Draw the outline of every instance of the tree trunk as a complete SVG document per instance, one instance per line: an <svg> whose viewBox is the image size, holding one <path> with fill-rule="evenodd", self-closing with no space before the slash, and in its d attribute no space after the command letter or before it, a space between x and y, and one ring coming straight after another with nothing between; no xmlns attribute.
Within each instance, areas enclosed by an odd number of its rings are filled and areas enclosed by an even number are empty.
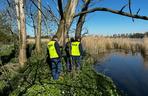
<svg viewBox="0 0 148 96"><path fill-rule="evenodd" d="M56 34L58 36L60 45L64 45L65 43L65 38L68 33L69 30L72 22L73 20L74 14L75 16L75 11L78 1L79 0L69 0L68 5L67 3L66 9L65 9L63 14L63 18L60 19L60 23L58 27L58 30Z"/></svg>
<svg viewBox="0 0 148 96"><path fill-rule="evenodd" d="M81 35L82 30L83 26L83 25L85 21L86 14L84 14L84 15L79 17L76 28L75 37L76 39L76 37L80 37Z"/></svg>
<svg viewBox="0 0 148 96"><path fill-rule="evenodd" d="M77 23L75 35L75 38L78 37L82 36L81 35L82 28L85 21L86 15L87 14L84 14L80 15ZM87 11L91 0L84 0L85 3L81 11L81 12L86 11Z"/></svg>
<svg viewBox="0 0 148 96"><path fill-rule="evenodd" d="M16 10L17 16L20 18L17 20L18 24L19 38L19 62L22 68L24 66L27 61L26 54L26 32L25 19L24 6L23 2L24 4L24 0L15 0L16 4Z"/></svg>
<svg viewBox="0 0 148 96"><path fill-rule="evenodd" d="M37 25L38 23L37 28L36 41L36 50L37 54L40 54L41 52L41 21L42 17L41 13L40 9L41 11L41 0L38 0L38 9L39 7L38 12L38 21Z"/></svg>
<svg viewBox="0 0 148 96"><path fill-rule="evenodd" d="M58 29L56 34L59 39L59 42L62 47L63 43L63 38L61 37L65 37L61 35L63 34L65 30L64 26L65 28L64 23L65 23L64 19L61 19L59 24Z"/></svg>

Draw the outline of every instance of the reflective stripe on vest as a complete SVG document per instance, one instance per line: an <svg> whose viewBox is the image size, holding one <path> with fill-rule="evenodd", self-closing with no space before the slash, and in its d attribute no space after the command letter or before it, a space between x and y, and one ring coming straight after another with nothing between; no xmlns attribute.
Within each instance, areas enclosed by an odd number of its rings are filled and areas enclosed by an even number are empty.
<svg viewBox="0 0 148 96"><path fill-rule="evenodd" d="M80 56L80 52L79 47L80 42L76 41L78 42L72 42L71 45L72 45L71 48L72 46L71 51L71 55L74 56Z"/></svg>
<svg viewBox="0 0 148 96"><path fill-rule="evenodd" d="M57 41L50 41L48 44L48 48L50 56L50 58L58 58L60 56L58 56L55 46L55 42Z"/></svg>

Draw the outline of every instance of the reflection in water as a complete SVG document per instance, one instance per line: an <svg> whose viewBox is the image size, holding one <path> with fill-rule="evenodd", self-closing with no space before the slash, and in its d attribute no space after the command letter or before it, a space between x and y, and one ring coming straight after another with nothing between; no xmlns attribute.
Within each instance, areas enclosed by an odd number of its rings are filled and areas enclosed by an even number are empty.
<svg viewBox="0 0 148 96"><path fill-rule="evenodd" d="M129 96L148 96L148 59L143 59L141 55L137 53L137 54L134 55L130 54L116 53L112 53L108 55L103 62L100 63L95 65L95 68L97 72L100 72L112 78L116 85L120 90L124 90L122 91Z"/></svg>
<svg viewBox="0 0 148 96"><path fill-rule="evenodd" d="M145 57L144 60L144 68L148 69L148 57Z"/></svg>

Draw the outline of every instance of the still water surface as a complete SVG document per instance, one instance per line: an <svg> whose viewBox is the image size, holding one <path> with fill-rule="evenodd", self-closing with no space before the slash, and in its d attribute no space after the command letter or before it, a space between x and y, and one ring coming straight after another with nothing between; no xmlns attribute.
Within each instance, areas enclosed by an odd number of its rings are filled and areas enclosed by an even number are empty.
<svg viewBox="0 0 148 96"><path fill-rule="evenodd" d="M134 55L130 54L116 53L109 53L111 54L107 55L103 61L98 63L94 66L96 71L99 72L100 72L112 78L112 79L118 88L123 91L124 94L126 94L126 96L148 96L148 59L145 59L138 53Z"/></svg>

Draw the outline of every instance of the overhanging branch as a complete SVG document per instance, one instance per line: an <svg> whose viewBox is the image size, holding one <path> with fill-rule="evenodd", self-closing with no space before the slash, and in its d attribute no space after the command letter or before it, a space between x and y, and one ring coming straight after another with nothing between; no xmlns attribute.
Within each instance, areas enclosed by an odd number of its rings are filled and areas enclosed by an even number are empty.
<svg viewBox="0 0 148 96"><path fill-rule="evenodd" d="M74 18L80 16L80 15L94 12L99 11L111 12L112 13L125 16L134 18L139 19L148 20L148 16L143 16L135 14L131 14L126 12L122 12L119 10L115 10L108 8L100 7L96 7L98 8L89 9L86 11L81 12L75 15Z"/></svg>

